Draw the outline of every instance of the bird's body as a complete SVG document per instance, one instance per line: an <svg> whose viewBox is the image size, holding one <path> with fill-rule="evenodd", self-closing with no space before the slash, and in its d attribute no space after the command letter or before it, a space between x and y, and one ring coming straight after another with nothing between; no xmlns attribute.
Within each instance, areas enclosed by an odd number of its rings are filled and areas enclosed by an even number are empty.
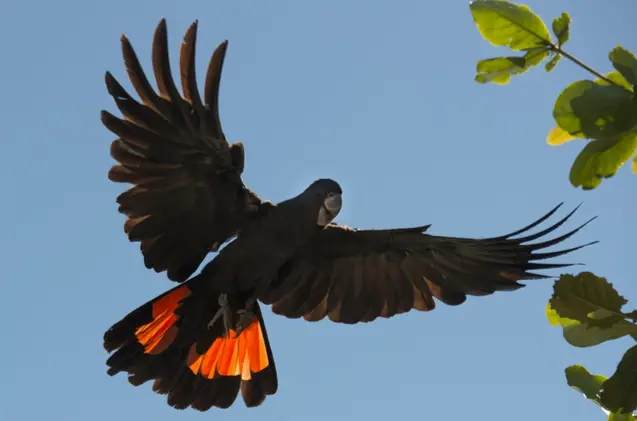
<svg viewBox="0 0 637 421"><path fill-rule="evenodd" d="M265 289L275 279L281 266L321 228L316 223L318 216L318 210L321 200L301 194L295 198L270 206L258 216L245 225L235 240L222 249L212 262L201 271L201 276L216 277L214 285L223 285L220 292L245 291L258 288Z"/></svg>
<svg viewBox="0 0 637 421"><path fill-rule="evenodd" d="M128 40L122 37L124 59L129 77L142 102L133 99L109 72L106 76L107 88L125 118L102 112L102 123L118 137L111 145L111 155L119 162L109 171L109 179L134 185L118 197L119 211L127 217L124 227L130 241L139 241L146 266L181 284L134 310L105 333L104 346L110 352L109 375L127 371L134 386L154 379L154 390L168 395L168 403L177 408L193 407L200 410L231 406L240 391L247 406L256 406L277 390L276 368L258 303L271 304L274 313L315 322L326 318L334 322L355 324L416 310L433 311L436 299L448 305L460 305L468 295L484 295L521 288L520 280L546 277L532 271L569 265L537 262L562 255L582 247L550 252L537 252L571 237L580 227L556 238L536 242L562 225L574 211L548 228L532 235L529 231L555 214L557 207L534 223L509 235L482 239L442 237L425 233L429 226L379 230L355 230L332 222L341 209L342 188L332 179L319 179L295 197L276 204L263 201L243 184L244 149L241 143L228 144L220 124L218 109L218 90L227 43L222 43L213 54L206 76L203 98L197 90L194 61L197 23L188 29L181 47L180 72L183 98L174 84L169 66L165 20L157 28L153 45L153 68L159 92L152 89ZM219 253L197 275L196 271L210 251Z"/></svg>

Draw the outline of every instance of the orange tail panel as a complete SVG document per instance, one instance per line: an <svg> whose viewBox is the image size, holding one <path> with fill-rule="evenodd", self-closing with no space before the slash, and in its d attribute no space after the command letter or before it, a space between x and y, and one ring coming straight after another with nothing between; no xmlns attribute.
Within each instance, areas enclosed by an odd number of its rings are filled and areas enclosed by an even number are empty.
<svg viewBox="0 0 637 421"><path fill-rule="evenodd" d="M270 365L263 333L259 320L255 318L251 325L247 328L237 337L235 331L231 329L229 335L215 339L206 352L199 354L196 350L196 344L192 345L188 354L187 363L193 374L198 374L208 379L213 379L216 375L223 376L236 376L241 375L242 380L250 380L253 373L258 373Z"/></svg>
<svg viewBox="0 0 637 421"><path fill-rule="evenodd" d="M250 325L237 336L235 329L221 337L222 329L210 330L205 323L217 309L214 304L219 297L204 289L204 297L194 282L179 286L137 308L109 329L104 335L104 347L113 354L107 360L109 376L125 371L129 376L129 381L134 387L154 379L153 390L158 393L167 394L169 405L182 409L189 407L204 411L213 407L226 408L233 404L240 392L246 405L252 407L260 405L268 395L276 393L278 385L274 358L269 345L268 338L259 307L254 305L255 316ZM207 307L197 305L205 301L211 305Z"/></svg>
<svg viewBox="0 0 637 421"><path fill-rule="evenodd" d="M177 336L178 330L175 324L179 317L175 312L180 305L182 300L191 294L190 288L185 286L178 288L156 301L152 305L152 310L153 320L150 322L141 326L134 332L137 339L144 347L144 353L149 354L158 354L167 349Z"/></svg>

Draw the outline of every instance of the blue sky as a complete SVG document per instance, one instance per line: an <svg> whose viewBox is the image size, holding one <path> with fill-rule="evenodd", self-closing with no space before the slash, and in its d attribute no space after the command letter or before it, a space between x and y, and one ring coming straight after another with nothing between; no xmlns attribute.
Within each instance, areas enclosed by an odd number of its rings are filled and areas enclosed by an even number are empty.
<svg viewBox="0 0 637 421"><path fill-rule="evenodd" d="M112 1L104 2L8 0L0 17L2 147L4 159L0 169L4 205L0 209L0 255L3 263L1 316L5 323L0 350L0 420L246 420L253 416L271 420L432 419L555 419L600 420L604 415L565 385L563 369L574 362L610 376L630 341L624 340L591 349L572 349L546 320L543 311L552 291L552 281L534 281L522 291L472 298L458 308L441 305L431 313L413 313L366 325L350 326L283 319L266 310L266 321L279 371L280 391L256 410L247 410L240 401L230 410L176 412L146 386L131 388L124 375L106 376L102 333L125 314L171 286L165 277L144 269L138 245L127 243L114 199L122 187L108 181L110 133L99 124L100 109L116 110L103 85L103 74L109 69L129 88L120 54L119 34L127 33L145 68L149 68L152 33L160 18L166 16L173 64L185 29L199 18L198 67L201 76L210 53L224 38L230 41L221 88L221 116L227 136L246 145L245 182L262 196L276 202L296 194L318 176L337 179L346 193L339 222L362 228L411 226L432 223L431 234L481 237L508 233L534 220L562 200L568 209L585 202L570 228L596 214L601 217L568 244L598 240L602 243L570 257L588 264L586 269L607 277L626 296L637 304L633 266L637 177L626 168L594 192L572 189L567 179L569 167L582 145L573 143L554 149L545 144L555 97L570 82L590 76L564 59L552 75L537 67L506 86L479 85L473 81L476 60L508 53L490 45L477 34L466 1L321 1ZM569 52L602 72L611 70L606 54L617 44L637 52L634 24L635 0L599 2L531 0L528 4L547 21L567 10L574 18Z"/></svg>

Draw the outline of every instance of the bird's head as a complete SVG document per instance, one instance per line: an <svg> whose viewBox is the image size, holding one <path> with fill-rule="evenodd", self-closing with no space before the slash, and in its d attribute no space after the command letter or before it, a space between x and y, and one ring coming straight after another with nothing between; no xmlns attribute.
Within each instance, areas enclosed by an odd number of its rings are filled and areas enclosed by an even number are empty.
<svg viewBox="0 0 637 421"><path fill-rule="evenodd" d="M319 179L311 184L306 190L304 194L310 195L318 206L317 224L322 227L327 225L336 217L340 210L342 205L342 190L338 183L330 179Z"/></svg>

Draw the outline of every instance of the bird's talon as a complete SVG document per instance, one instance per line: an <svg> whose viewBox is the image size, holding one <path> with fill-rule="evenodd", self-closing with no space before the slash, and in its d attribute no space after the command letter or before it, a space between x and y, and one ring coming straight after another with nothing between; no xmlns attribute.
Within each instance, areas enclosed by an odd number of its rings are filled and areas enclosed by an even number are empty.
<svg viewBox="0 0 637 421"><path fill-rule="evenodd" d="M222 293L219 297L218 302L220 307L215 314L208 324L208 329L212 329L216 322L222 317L225 331L228 332L231 318L231 309L229 308L227 295Z"/></svg>
<svg viewBox="0 0 637 421"><path fill-rule="evenodd" d="M245 309L241 309L236 312L240 315L237 328L235 335L237 337L246 329L251 325L253 321L254 315L250 310Z"/></svg>
<svg viewBox="0 0 637 421"><path fill-rule="evenodd" d="M220 318L223 317L223 309L219 309L212 319L210 321L208 324L208 329L212 329L213 327Z"/></svg>

